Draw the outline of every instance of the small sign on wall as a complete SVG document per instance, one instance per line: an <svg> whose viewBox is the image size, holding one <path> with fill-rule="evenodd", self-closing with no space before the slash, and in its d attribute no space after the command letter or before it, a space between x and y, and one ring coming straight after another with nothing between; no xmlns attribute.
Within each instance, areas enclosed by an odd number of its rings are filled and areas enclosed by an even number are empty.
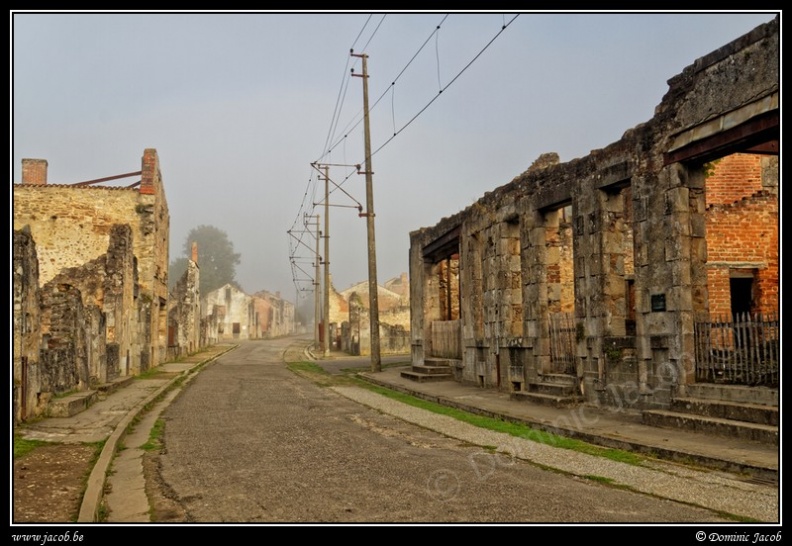
<svg viewBox="0 0 792 546"><path fill-rule="evenodd" d="M666 311L666 298L665 294L655 294L651 296L651 312L659 312Z"/></svg>

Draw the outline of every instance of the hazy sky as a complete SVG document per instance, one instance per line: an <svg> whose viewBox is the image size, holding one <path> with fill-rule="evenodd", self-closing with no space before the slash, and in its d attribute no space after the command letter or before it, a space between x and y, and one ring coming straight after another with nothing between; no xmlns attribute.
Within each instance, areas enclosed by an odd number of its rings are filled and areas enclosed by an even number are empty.
<svg viewBox="0 0 792 546"><path fill-rule="evenodd" d="M146 13L12 12L12 180L19 183L22 158L47 159L50 183L72 183L140 170L142 152L149 147L158 151L171 220L171 259L180 256L187 233L200 224L214 225L228 234L241 258L236 277L245 291L276 290L289 299L311 297L304 274L290 265L291 258L311 276L313 238L295 239L306 214L324 214L324 184L311 162L330 163L330 178L342 187L330 196L330 268L338 290L368 278L366 222L354 207L366 203L365 178L349 166L364 163L363 89L360 58L350 57L350 50L367 54L378 281L382 283L408 270L409 233L462 210L485 193L521 175L542 152L557 152L565 162L617 141L626 130L650 119L668 88L666 81L699 58L775 17L776 12L660 13L316 13L192 12Z"/></svg>

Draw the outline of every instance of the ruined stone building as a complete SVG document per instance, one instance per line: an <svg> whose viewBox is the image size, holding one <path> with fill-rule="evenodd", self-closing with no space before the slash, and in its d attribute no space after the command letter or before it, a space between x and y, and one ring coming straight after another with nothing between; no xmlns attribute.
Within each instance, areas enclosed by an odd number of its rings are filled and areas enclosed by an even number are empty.
<svg viewBox="0 0 792 546"><path fill-rule="evenodd" d="M206 325L202 323L200 285L200 269L198 265L198 251L197 244L193 242L191 256L187 263L186 270L178 281L169 295L168 328L168 357L172 359L195 352L199 349L208 345L206 333Z"/></svg>
<svg viewBox="0 0 792 546"><path fill-rule="evenodd" d="M137 374L159 364L166 357L167 337L167 282L169 215L156 151L148 148L143 154L141 171L73 184L52 184L47 181L48 161L41 159L23 159L22 182L13 184L14 246L14 386L15 420L23 420L46 412L47 401L54 395L73 390L82 390L120 376ZM137 180L126 186L108 186L101 183L133 176Z"/></svg>
<svg viewBox="0 0 792 546"><path fill-rule="evenodd" d="M203 327L211 344L220 341L247 339L261 339L278 337L293 334L295 327L295 307L293 303L282 298L279 292L273 293L263 290L251 296L231 284L227 284L204 296L202 306Z"/></svg>
<svg viewBox="0 0 792 546"><path fill-rule="evenodd" d="M709 384L742 386L769 391L777 406L779 370L779 214L779 22L777 18L692 63L674 78L651 120L626 131L620 140L580 158L562 164L556 154L544 154L526 171L458 213L410 233L411 351L415 379L443 359L454 379L524 395L561 392L572 401L583 401L608 407L663 408Z"/></svg>
<svg viewBox="0 0 792 546"><path fill-rule="evenodd" d="M258 330L255 336L257 338L271 338L289 335L295 333L295 307L293 303L288 301L281 297L280 292L272 293L263 289L253 295L254 306L258 317Z"/></svg>
<svg viewBox="0 0 792 546"><path fill-rule="evenodd" d="M258 318L252 298L234 285L228 283L202 296L202 316L209 317L208 323L211 325L207 334L210 343L234 340L254 339L259 330Z"/></svg>
<svg viewBox="0 0 792 546"><path fill-rule="evenodd" d="M340 292L331 285L329 322L332 347L356 355L370 355L370 344L369 285L368 281L361 281ZM377 296L379 312L380 334L380 349L382 353L409 353L409 327L410 323L409 284L407 280L407 273L403 273L398 277L387 280L383 286L378 286Z"/></svg>

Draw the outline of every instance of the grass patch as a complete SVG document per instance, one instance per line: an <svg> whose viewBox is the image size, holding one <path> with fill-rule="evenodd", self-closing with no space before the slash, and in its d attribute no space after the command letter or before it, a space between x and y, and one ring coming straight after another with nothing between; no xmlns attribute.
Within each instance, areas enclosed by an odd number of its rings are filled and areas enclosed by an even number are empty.
<svg viewBox="0 0 792 546"><path fill-rule="evenodd" d="M147 370L133 377L136 379L143 380L157 378L162 372L161 367L155 367Z"/></svg>
<svg viewBox="0 0 792 546"><path fill-rule="evenodd" d="M318 385L324 387L344 385L350 385L352 380L350 376L346 375L332 375L320 366L312 362L301 361L297 362L287 363L288 369L295 373L312 381Z"/></svg>
<svg viewBox="0 0 792 546"><path fill-rule="evenodd" d="M327 375L331 375L320 366L314 363L302 361L288 364L289 369L295 372L299 372L312 374Z"/></svg>
<svg viewBox="0 0 792 546"><path fill-rule="evenodd" d="M14 459L21 457L29 453L38 447L51 444L49 442L38 440L25 439L19 433L14 435L13 443Z"/></svg>
<svg viewBox="0 0 792 546"><path fill-rule="evenodd" d="M148 441L141 446L141 449L148 451L160 450L162 446L162 436L164 432L165 422L161 419L157 419L154 424L150 432Z"/></svg>
<svg viewBox="0 0 792 546"><path fill-rule="evenodd" d="M97 515L97 523L106 523L109 518L109 509L105 501L103 499L98 506Z"/></svg>

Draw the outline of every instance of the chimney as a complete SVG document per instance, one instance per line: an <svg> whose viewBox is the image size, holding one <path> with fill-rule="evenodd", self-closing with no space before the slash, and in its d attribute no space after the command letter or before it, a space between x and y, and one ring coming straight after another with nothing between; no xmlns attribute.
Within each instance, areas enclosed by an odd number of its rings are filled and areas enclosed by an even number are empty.
<svg viewBox="0 0 792 546"><path fill-rule="evenodd" d="M48 164L47 160L41 159L22 159L22 184L43 185L47 185L47 172Z"/></svg>
<svg viewBox="0 0 792 546"><path fill-rule="evenodd" d="M197 242L193 242L192 244L191 251L191 258L193 262L197 264L198 258L198 246Z"/></svg>
<svg viewBox="0 0 792 546"><path fill-rule="evenodd" d="M139 188L139 194L156 195L156 185L159 181L160 172L159 171L159 163L156 150L151 148L144 149L144 154L142 160L142 169L141 182Z"/></svg>

